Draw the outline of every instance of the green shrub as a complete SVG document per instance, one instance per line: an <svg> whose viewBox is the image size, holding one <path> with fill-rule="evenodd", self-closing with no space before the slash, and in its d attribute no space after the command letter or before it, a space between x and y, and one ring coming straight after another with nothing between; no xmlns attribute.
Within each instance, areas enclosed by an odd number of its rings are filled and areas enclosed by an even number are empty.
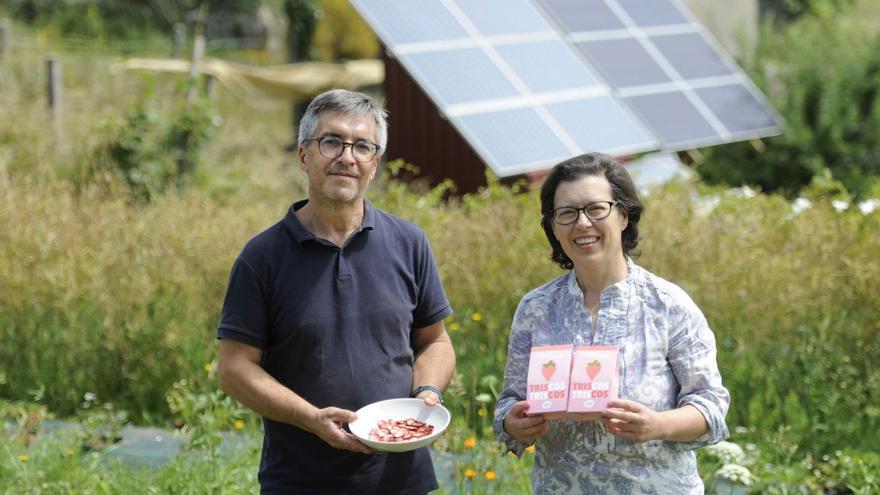
<svg viewBox="0 0 880 495"><path fill-rule="evenodd" d="M717 183L759 185L764 191L777 191L793 196L824 169L828 169L857 199L867 196L880 173L880 42L880 36L863 21L837 15L804 18L788 26L779 34L771 23L765 23L755 60L745 63L749 72L784 119L782 134L765 140L766 148L762 153L746 142L714 147L706 150L706 161L697 168L705 180Z"/></svg>

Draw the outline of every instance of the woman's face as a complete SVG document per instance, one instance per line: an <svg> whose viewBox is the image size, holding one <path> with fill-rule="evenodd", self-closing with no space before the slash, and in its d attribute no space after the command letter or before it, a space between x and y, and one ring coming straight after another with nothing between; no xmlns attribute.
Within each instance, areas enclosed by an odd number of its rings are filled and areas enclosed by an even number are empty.
<svg viewBox="0 0 880 495"><path fill-rule="evenodd" d="M622 233L627 225L627 219L615 205L607 217L600 220L591 221L583 212L579 212L576 221L568 225L561 225L553 221L553 231L563 250L576 266L618 263L624 260L621 241ZM606 201L614 201L610 184L603 175L597 176L584 176L574 180L560 183L555 193L554 208L567 207L582 208L593 202Z"/></svg>

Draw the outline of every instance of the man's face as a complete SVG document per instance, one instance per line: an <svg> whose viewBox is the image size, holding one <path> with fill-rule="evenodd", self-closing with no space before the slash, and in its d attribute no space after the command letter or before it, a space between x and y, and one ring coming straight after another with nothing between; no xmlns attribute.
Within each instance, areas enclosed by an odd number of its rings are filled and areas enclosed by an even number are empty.
<svg viewBox="0 0 880 495"><path fill-rule="evenodd" d="M350 146L345 146L341 155L335 159L325 157L320 153L318 141L309 141L298 147L298 153L301 167L309 179L309 198L328 205L352 205L362 200L368 185L375 175L379 160L379 154L367 162L362 163L355 160ZM331 136L336 137L347 143L362 141L376 142L377 125L370 114L357 115L338 112L325 112L320 114L317 128L312 138Z"/></svg>

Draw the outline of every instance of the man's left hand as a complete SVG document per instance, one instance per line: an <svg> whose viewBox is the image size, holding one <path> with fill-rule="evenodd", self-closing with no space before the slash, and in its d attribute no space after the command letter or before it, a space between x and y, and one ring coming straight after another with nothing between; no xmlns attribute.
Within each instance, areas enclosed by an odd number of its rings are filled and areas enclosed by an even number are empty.
<svg viewBox="0 0 880 495"><path fill-rule="evenodd" d="M608 401L608 409L602 412L602 422L610 433L630 441L637 443L663 438L662 423L660 415L651 409L637 402L622 399Z"/></svg>
<svg viewBox="0 0 880 495"><path fill-rule="evenodd" d="M440 398L435 392L428 390L424 390L417 395L416 394L416 398L422 398L427 405L432 406L440 403Z"/></svg>

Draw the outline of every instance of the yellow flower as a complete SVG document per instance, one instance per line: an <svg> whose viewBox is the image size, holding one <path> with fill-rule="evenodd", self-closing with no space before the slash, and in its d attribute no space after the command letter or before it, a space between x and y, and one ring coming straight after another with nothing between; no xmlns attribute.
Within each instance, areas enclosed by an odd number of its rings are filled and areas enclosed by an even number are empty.
<svg viewBox="0 0 880 495"><path fill-rule="evenodd" d="M468 469L463 472L465 473L463 473L466 478L472 478L476 475L476 471L474 469L470 468L468 468Z"/></svg>
<svg viewBox="0 0 880 495"><path fill-rule="evenodd" d="M211 373L213 369L213 363L211 362L207 363L203 366L204 371L208 373Z"/></svg>
<svg viewBox="0 0 880 495"><path fill-rule="evenodd" d="M234 424L235 429L240 430L244 428L245 427L245 423L243 420L239 419L235 421Z"/></svg>
<svg viewBox="0 0 880 495"><path fill-rule="evenodd" d="M474 321L481 321L482 319L482 315L478 312L476 312L472 314L471 319Z"/></svg>
<svg viewBox="0 0 880 495"><path fill-rule="evenodd" d="M476 438L473 436L469 436L464 442L464 447L468 449L470 449L474 447L476 443Z"/></svg>
<svg viewBox="0 0 880 495"><path fill-rule="evenodd" d="M490 480L490 481L495 479L496 478L496 474L494 471L490 470L489 470L484 473L484 475L485 479Z"/></svg>
<svg viewBox="0 0 880 495"><path fill-rule="evenodd" d="M530 453L534 453L536 449L534 445L529 445L531 446L526 447L525 451Z"/></svg>
<svg viewBox="0 0 880 495"><path fill-rule="evenodd" d="M461 327L459 323L457 322L452 322L449 327L450 331L456 331L460 329Z"/></svg>
<svg viewBox="0 0 880 495"><path fill-rule="evenodd" d="M29 456L25 454L23 454L19 456L19 460L22 462L26 462L29 460Z"/></svg>
<svg viewBox="0 0 880 495"><path fill-rule="evenodd" d="M483 417L487 414L487 410L483 407L481 407L478 411L478 415L481 417Z"/></svg>

